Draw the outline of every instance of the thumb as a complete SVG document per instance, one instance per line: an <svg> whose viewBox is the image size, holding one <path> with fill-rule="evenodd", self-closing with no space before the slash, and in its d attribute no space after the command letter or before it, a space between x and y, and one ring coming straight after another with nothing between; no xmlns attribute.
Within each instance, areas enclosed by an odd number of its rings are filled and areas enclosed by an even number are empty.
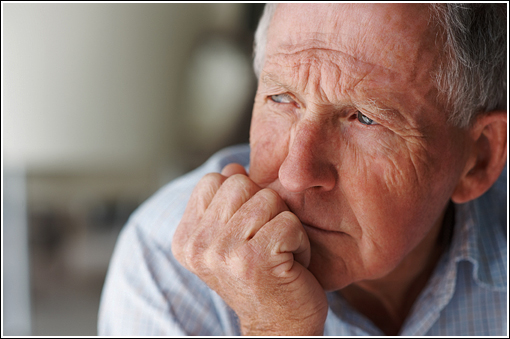
<svg viewBox="0 0 510 339"><path fill-rule="evenodd" d="M221 174L227 177L229 177L235 174L240 174L247 175L247 173L245 169L242 165L235 163L231 163L224 167L222 171L221 170Z"/></svg>

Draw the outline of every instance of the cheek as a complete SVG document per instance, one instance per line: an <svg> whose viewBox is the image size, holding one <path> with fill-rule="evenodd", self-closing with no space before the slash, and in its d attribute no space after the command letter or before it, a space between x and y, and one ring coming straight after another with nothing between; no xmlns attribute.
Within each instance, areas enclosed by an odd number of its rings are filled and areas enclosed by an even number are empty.
<svg viewBox="0 0 510 339"><path fill-rule="evenodd" d="M432 175L435 171L427 165L437 159L430 159L426 152L416 149L409 149L405 143L378 143L377 147L367 147L359 148L356 142L344 153L349 163L355 165L344 169L342 186L360 228L362 236L359 240L359 250L368 271L375 276L382 276L390 271L423 239L436 222L437 217L447 202L449 196L442 179ZM443 191L438 194L438 187L443 187Z"/></svg>
<svg viewBox="0 0 510 339"><path fill-rule="evenodd" d="M251 150L250 159L250 178L261 187L265 187L277 180L279 169L284 160L287 153L291 127L290 123L282 119L263 117L255 108L253 115L250 132L250 146Z"/></svg>

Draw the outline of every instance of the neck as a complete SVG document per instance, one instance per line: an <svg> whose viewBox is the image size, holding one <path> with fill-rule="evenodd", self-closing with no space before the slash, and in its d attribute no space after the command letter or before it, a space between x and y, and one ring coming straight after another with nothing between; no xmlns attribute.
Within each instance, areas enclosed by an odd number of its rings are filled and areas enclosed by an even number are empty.
<svg viewBox="0 0 510 339"><path fill-rule="evenodd" d="M447 216L444 212L427 236L390 274L381 279L361 281L350 285L340 291L347 301L361 313L366 316L387 335L397 335L400 331L403 324L408 315L411 308L432 274L444 249L450 241L444 241L445 236L449 239L449 231L453 225L451 206L449 206Z"/></svg>

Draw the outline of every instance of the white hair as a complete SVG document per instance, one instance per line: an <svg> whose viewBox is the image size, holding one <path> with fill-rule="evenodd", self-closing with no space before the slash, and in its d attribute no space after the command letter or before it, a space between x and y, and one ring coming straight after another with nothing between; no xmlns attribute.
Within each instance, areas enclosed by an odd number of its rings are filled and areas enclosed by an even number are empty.
<svg viewBox="0 0 510 339"><path fill-rule="evenodd" d="M437 24L444 35L445 41L445 46L439 46L443 54L442 61L433 77L440 94L440 99L444 100L449 112L449 121L453 124L460 127L467 127L473 122L477 114L497 109L506 109L506 17L506 4L447 3L431 4L432 19L431 24ZM255 34L254 51L254 67L255 73L259 79L265 60L265 53L268 29L278 3L268 3L265 7Z"/></svg>
<svg viewBox="0 0 510 339"><path fill-rule="evenodd" d="M445 46L441 49L444 53L441 64L435 75L436 85L450 109L449 120L455 125L462 127L467 127L474 121L477 114L506 108L506 62L507 58L506 47L506 4L447 3L431 4L433 18L442 30L446 41Z"/></svg>
<svg viewBox="0 0 510 339"><path fill-rule="evenodd" d="M270 23L276 10L278 3L269 3L265 5L264 10L259 22L257 29L255 33L254 44L254 70L257 77L259 79L265 60L265 53L267 41L267 35Z"/></svg>

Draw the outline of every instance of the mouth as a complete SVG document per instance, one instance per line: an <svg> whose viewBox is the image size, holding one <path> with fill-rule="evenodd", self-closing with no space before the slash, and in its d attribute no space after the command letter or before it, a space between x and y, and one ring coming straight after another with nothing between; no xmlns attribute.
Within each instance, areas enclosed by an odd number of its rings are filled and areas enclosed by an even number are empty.
<svg viewBox="0 0 510 339"><path fill-rule="evenodd" d="M309 233L309 232L314 233L325 234L334 235L338 235L345 234L344 232L338 231L329 230L318 227L311 225L303 223L302 222L303 228L304 226L306 232Z"/></svg>

